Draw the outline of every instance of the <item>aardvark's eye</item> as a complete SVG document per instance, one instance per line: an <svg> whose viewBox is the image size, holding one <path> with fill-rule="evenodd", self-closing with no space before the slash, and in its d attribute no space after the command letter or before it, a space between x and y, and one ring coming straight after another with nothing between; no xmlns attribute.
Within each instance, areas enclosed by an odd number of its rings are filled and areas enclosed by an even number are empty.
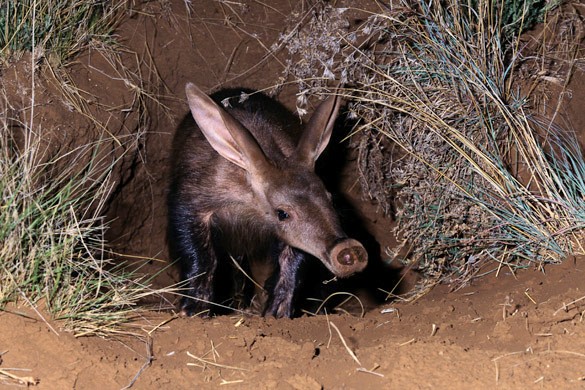
<svg viewBox="0 0 585 390"><path fill-rule="evenodd" d="M281 209L277 209L276 212L277 216L279 220L279 221L283 221L289 218L290 216L287 212Z"/></svg>

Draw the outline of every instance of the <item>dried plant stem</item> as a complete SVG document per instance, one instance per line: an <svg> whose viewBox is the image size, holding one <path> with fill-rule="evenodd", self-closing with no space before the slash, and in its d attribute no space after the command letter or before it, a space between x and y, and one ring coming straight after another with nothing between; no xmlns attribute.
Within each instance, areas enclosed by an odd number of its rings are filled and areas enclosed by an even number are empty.
<svg viewBox="0 0 585 390"><path fill-rule="evenodd" d="M347 344L339 329L338 328L333 322L329 321L328 323L330 327L331 327L335 330L339 337L342 342L343 345L348 353L355 362L360 366L362 366L361 362L360 362L355 354Z"/></svg>

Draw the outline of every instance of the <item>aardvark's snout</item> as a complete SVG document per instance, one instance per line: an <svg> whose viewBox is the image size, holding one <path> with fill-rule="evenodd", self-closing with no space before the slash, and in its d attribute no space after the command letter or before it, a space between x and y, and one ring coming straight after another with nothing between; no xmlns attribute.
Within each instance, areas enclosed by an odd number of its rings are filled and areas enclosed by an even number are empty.
<svg viewBox="0 0 585 390"><path fill-rule="evenodd" d="M354 273L362 271L367 266L368 256L366 250L359 242L353 239L347 238L337 243L330 251L331 267L331 271L337 276L342 278L350 276Z"/></svg>

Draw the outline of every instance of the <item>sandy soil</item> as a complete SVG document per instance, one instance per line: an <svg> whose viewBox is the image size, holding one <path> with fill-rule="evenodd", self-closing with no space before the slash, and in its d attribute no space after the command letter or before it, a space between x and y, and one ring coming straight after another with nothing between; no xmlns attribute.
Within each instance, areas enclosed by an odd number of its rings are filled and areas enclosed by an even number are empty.
<svg viewBox="0 0 585 390"><path fill-rule="evenodd" d="M140 332L146 341L126 337L119 340L105 340L97 338L75 338L67 333L54 334L32 311L26 310L30 318L5 313L1 315L3 362L1 367L27 369L11 372L19 376L29 376L40 379L39 388L56 389L121 388L130 384L137 375L134 388L215 388L221 385L244 389L289 388L293 389L426 388L582 388L585 377L585 328L583 320L583 303L569 304L583 295L583 261L566 261L563 265L550 268L546 275L533 271L522 272L515 278L507 274L451 294L441 286L415 303L387 305L368 312L363 318L346 314L279 320L238 315L216 317L212 319L177 318L165 323L147 339L146 332ZM169 320L169 315L157 315L148 320L155 325Z"/></svg>
<svg viewBox="0 0 585 390"><path fill-rule="evenodd" d="M39 389L113 389L133 385L134 389L177 388L297 389L472 388L585 388L585 259L577 258L540 270L523 270L513 275L506 270L476 281L473 285L452 293L447 286L439 286L414 303L385 303L377 306L369 300L363 317L357 304L348 305L347 313L278 320L237 313L208 319L175 317L168 312L152 313L136 322L136 337L124 336L107 340L95 337L74 337L26 306L12 307L0 314L0 368L20 378L31 378ZM295 5L286 0L273 1L269 7L258 1L241 8L238 2L207 2L189 14L182 0L148 3L128 18L119 31L120 41L144 60L138 64L131 53L120 52L123 62L160 94L165 108L145 99L150 121L144 122L122 76L97 52L86 52L72 68L71 75L98 103L120 108L103 112L90 105L115 135L125 135L147 130L130 149L119 170L120 179L107 214L113 219L110 240L118 252L166 260L164 192L167 180L168 152L174 128L187 109L183 97L183 84L191 80L209 90L224 86L244 86L259 89L273 84L281 69L277 59L263 56L278 36ZM70 146L80 141L71 134L84 134L87 139L98 133L87 119L67 109L49 76L39 79L37 121L47 128L58 127L63 145ZM584 75L576 71L563 98L568 118L581 132L585 114L580 108L585 100ZM376 213L373 205L352 198L381 247L393 244L388 232L392 223ZM8 92L26 102L28 73L18 65L3 74ZM366 283L374 293L380 288L390 291L396 279ZM176 272L169 268L155 282L162 285L176 279ZM22 385L18 380L0 376L0 388ZM291 106L294 90L285 89L279 98ZM160 269L160 262L152 261L147 267L153 271Z"/></svg>

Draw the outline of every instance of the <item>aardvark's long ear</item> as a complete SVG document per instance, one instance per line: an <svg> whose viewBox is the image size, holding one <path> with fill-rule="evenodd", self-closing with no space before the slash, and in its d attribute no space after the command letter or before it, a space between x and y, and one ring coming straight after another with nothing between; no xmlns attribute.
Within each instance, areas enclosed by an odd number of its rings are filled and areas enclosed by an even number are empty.
<svg viewBox="0 0 585 390"><path fill-rule="evenodd" d="M227 112L219 106L207 95L192 83L186 83L186 93L190 110L194 119L209 143L222 157L250 172L255 172L267 163L266 157L256 140L248 130Z"/></svg>
<svg viewBox="0 0 585 390"><path fill-rule="evenodd" d="M298 158L308 166L313 168L317 159L326 147L330 139L334 125L341 103L341 98L336 95L332 95L318 106L306 127L297 147L296 151Z"/></svg>

